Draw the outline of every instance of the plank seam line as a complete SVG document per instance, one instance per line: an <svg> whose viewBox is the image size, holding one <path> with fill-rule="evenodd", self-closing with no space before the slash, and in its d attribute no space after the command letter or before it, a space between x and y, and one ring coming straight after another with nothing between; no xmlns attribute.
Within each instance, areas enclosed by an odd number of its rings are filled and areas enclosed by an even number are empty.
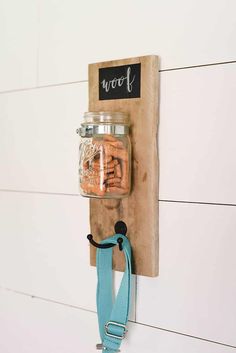
<svg viewBox="0 0 236 353"><path fill-rule="evenodd" d="M69 193L65 193L49 192L39 191L23 190L5 189L0 189L0 192L20 193L31 194L47 195L66 196L70 196L77 197L81 195L79 194Z"/></svg>
<svg viewBox="0 0 236 353"><path fill-rule="evenodd" d="M85 80L80 80L64 82L52 84L42 85L33 86L31 87L11 89L3 91L0 91L0 95L2 94L6 94L19 92L28 91L46 88L50 88L63 86L77 84L81 83L88 82L87 78L86 80L84 79ZM205 67L223 65L236 63L236 59L231 61L220 62L214 63L203 64L188 66L180 67L163 69L159 70L159 72L163 72L176 71L190 69Z"/></svg>
<svg viewBox="0 0 236 353"><path fill-rule="evenodd" d="M96 313L96 311L95 311L81 307L74 305L66 303L65 303L48 298L41 297L33 294L27 293L22 291L16 290L6 287L4 287L0 286L0 289L11 292L17 294L26 296L31 298L32 299L38 299L44 301L61 305L72 308L76 309L93 313Z"/></svg>
<svg viewBox="0 0 236 353"><path fill-rule="evenodd" d="M163 199L159 199L160 202L173 203L178 203L195 204L207 205L222 206L231 206L235 207L236 205L236 204L226 203L217 203L211 202L195 201L179 200L173 200Z"/></svg>
<svg viewBox="0 0 236 353"><path fill-rule="evenodd" d="M54 300L41 297L24 292L0 286L0 290L1 289L12 292L16 294L27 296L33 299L36 299L64 306L73 308L79 310L86 311L91 313L96 314L96 311L91 310L80 307L73 305L60 302ZM151 325L136 321L130 320L129 319L130 322L143 326L148 327L159 330L172 333L175 334L185 336L191 338L200 340L215 344L221 345L224 346L231 348L236 348L236 346L231 345L224 343L203 338L196 336L191 335L184 333L163 328L156 326Z"/></svg>
<svg viewBox="0 0 236 353"><path fill-rule="evenodd" d="M236 346L230 345L226 343L218 342L220 341L215 341L208 339L183 333L176 331L163 328L156 326L151 325L140 322L136 322L137 324L159 330L172 333L179 335L185 336L191 338L200 340L215 344L224 346L232 348L236 348Z"/></svg>
<svg viewBox="0 0 236 353"><path fill-rule="evenodd" d="M173 71L189 69L196 68L206 67L213 66L224 65L228 64L232 64L236 63L236 60L231 60L233 61L227 61L212 63L205 64L193 65L181 67L171 68L164 69L159 71L160 72Z"/></svg>
<svg viewBox="0 0 236 353"><path fill-rule="evenodd" d="M71 196L76 197L80 196L80 194L68 193L45 192L41 191L20 190L9 189L0 189L0 192L20 193L30 194L49 195L54 196L52 195L59 196ZM160 202L167 203L174 203L193 204L205 205L224 206L228 206L235 207L236 205L236 204L230 203L224 203L197 201L178 200L162 199L157 200Z"/></svg>
<svg viewBox="0 0 236 353"><path fill-rule="evenodd" d="M41 85L23 88L15 89L10 90L0 91L0 95L3 94L15 93L20 92L35 90L47 88L50 88L64 86L76 84L88 82L88 80L79 80L77 81L72 81L61 83L51 84L45 85Z"/></svg>

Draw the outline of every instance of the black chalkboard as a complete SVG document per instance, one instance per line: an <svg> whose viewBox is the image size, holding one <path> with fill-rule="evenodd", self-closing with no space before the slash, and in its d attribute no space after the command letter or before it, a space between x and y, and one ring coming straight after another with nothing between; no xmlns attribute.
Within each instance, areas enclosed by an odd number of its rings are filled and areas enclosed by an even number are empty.
<svg viewBox="0 0 236 353"><path fill-rule="evenodd" d="M132 98L140 98L140 91L141 69L141 65L139 62L138 64L134 64L102 68L99 69L99 100L123 99Z"/></svg>

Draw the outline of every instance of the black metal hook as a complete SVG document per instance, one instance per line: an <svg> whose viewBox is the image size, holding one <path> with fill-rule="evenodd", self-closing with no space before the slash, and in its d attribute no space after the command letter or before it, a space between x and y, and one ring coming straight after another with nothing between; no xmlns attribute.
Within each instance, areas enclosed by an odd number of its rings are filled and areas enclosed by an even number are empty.
<svg viewBox="0 0 236 353"><path fill-rule="evenodd" d="M114 227L116 235L117 234L121 234L125 236L126 236L127 231L127 227L125 223L122 221L117 221ZM98 248L106 249L109 248L116 246L117 245L112 243L102 244L98 244L95 240L94 242L92 234L88 234L87 237L87 238L92 245ZM117 240L117 242L119 246L119 250L122 251L123 249L122 242L123 244L123 238L119 237Z"/></svg>

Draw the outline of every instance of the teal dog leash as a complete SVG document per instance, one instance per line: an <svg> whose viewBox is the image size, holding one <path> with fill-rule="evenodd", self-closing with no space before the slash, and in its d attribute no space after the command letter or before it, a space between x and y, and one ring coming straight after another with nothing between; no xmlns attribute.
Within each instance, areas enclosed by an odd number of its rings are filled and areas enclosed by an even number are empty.
<svg viewBox="0 0 236 353"><path fill-rule="evenodd" d="M104 240L99 244L112 244L117 245L119 242L119 247L124 253L126 262L125 269L118 293L113 303L113 294L112 263L112 254L113 252L112 247L108 248L98 248L96 260L97 266L97 275L98 279L97 286L97 311L100 335L102 343L97 345L97 349L101 349L103 353L114 353L118 352L123 338L124 338L127 331L127 324L129 315L131 298L131 247L128 238L122 234L116 234ZM123 238L122 247L121 248L120 244L118 238Z"/></svg>

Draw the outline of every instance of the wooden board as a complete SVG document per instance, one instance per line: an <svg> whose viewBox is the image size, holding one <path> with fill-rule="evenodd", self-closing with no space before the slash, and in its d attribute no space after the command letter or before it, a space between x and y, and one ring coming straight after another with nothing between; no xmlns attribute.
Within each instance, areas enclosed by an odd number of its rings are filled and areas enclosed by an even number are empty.
<svg viewBox="0 0 236 353"><path fill-rule="evenodd" d="M146 56L127 59L89 64L89 111L115 111L128 112L130 116L131 124L132 162L132 190L131 195L127 198L119 200L97 199L90 199L90 218L91 232L97 242L113 234L114 234L114 224L119 220L126 222L128 229L127 235L130 240L133 252L133 273L152 277L158 275L158 190L159 170L157 141L159 104L159 61L157 56ZM141 63L141 98L99 100L99 68L103 68L126 65ZM124 258L118 254L119 248L114 247L113 268L120 271L124 271ZM96 265L96 249L91 245L90 252L91 265Z"/></svg>

